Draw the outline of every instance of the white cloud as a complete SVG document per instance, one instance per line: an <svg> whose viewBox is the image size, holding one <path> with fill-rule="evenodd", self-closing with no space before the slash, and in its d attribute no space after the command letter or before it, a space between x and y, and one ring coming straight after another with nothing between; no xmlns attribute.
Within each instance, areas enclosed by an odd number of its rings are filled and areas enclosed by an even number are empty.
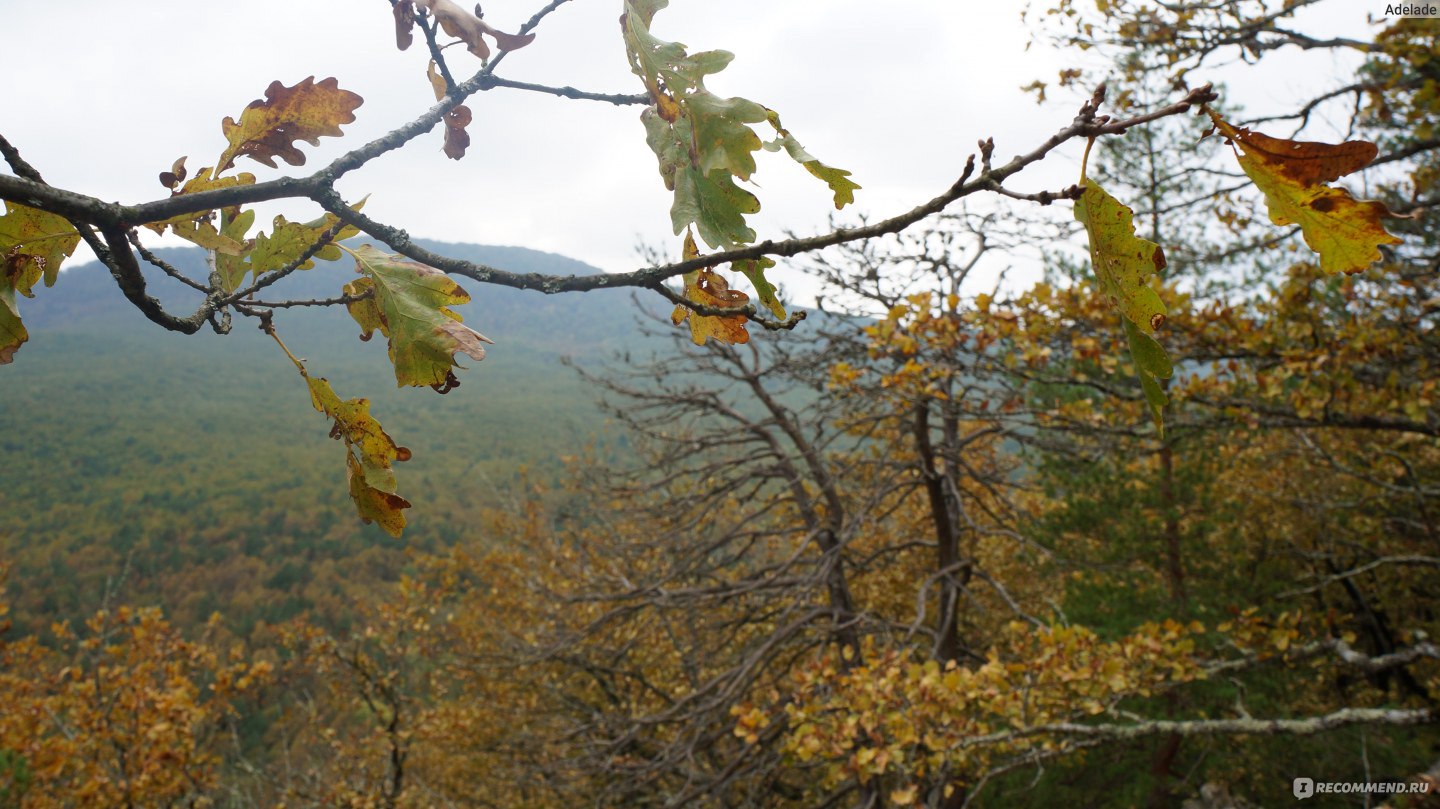
<svg viewBox="0 0 1440 809"><path fill-rule="evenodd" d="M308 75L332 76L367 100L345 136L305 150L312 168L416 116L431 103L423 43L397 52L388 3L255 0L244 2L70 0L62 3L7 3L6 98L0 109L0 130L56 185L107 199L136 203L164 195L155 175L184 153L192 169L211 164L221 149L220 120L261 95L272 78L291 84ZM1017 87L1035 78L1051 79L1070 56L1037 46L1028 51L1018 3L935 0L788 2L777 0L676 0L655 19L656 34L699 48L735 51L736 61L710 84L718 92L750 97L779 111L792 132L824 161L849 169L863 187L853 211L880 218L906 209L948 188L979 138L994 136L999 160L1030 149L1071 118L1073 104L1038 106ZM344 179L340 188L349 198L372 195L366 211L419 237L525 246L563 253L612 271L633 268L636 238L671 245L667 200L634 109L497 89L473 100L472 151L458 164L442 156L438 130ZM532 46L507 56L498 73L508 78L608 92L636 92L618 32L619 4L610 0L574 0L544 21ZM756 224L763 237L820 230L833 210L826 189L784 158L767 154L756 177L764 209ZM1029 191L1073 183L1078 147L1026 174L1018 184ZM484 3L488 22L513 31L539 4L496 0ZM312 205L264 206L259 222L274 215L313 216ZM451 66L463 76L478 68L479 61L455 47ZM262 179L280 173L247 164Z"/></svg>

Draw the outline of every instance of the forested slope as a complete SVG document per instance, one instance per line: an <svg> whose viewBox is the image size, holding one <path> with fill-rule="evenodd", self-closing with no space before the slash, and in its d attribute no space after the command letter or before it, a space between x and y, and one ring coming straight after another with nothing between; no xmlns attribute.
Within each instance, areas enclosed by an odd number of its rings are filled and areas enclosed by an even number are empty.
<svg viewBox="0 0 1440 809"><path fill-rule="evenodd" d="M416 504L404 544L356 521L345 489L343 453L310 403L304 383L272 340L245 323L224 337L207 331L192 337L157 331L124 301L110 276L96 263L68 269L61 284L25 304L34 339L23 361L7 367L0 394L0 556L14 563L9 587L22 625L84 615L102 605L109 582L128 570L111 600L163 604L182 624L202 620L218 609L240 631L258 619L276 621L309 609L329 623L345 622L355 600L401 574L405 548L432 550L479 531L476 514L523 490L527 481L551 482L562 458L605 441L605 427L589 387L559 361L565 355L593 361L640 340L634 317L604 313L603 297L622 313L630 306L625 293L557 297L496 287L478 290L464 317L496 342L485 361L448 395L396 387L382 339L364 346L344 309L293 309L277 313L276 326L288 344L345 397L362 396L414 458L399 469L402 491ZM454 253L534 271L589 273L595 270L571 259L519 248L446 245ZM293 275L271 292L297 299L328 297L353 272L347 260ZM159 254L182 271L203 275L203 251L180 247ZM64 409L50 404L63 391Z"/></svg>

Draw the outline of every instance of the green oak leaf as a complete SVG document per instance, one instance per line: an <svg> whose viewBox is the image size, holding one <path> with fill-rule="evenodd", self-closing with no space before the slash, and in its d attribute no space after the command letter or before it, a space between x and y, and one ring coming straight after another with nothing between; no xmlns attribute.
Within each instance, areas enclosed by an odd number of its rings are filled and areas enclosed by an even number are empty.
<svg viewBox="0 0 1440 809"><path fill-rule="evenodd" d="M693 142L699 156L699 169L707 174L717 170L724 170L741 180L748 180L755 170L756 166L753 154L761 148L761 140L747 124L766 121L767 111L765 107L742 98L722 99L702 89L685 97L684 106L692 125L694 136Z"/></svg>
<svg viewBox="0 0 1440 809"><path fill-rule="evenodd" d="M669 0L625 0L626 14L635 14L635 20L647 29L653 19L654 14L660 10L668 7Z"/></svg>
<svg viewBox="0 0 1440 809"><path fill-rule="evenodd" d="M442 271L364 245L353 252L357 271L369 285L350 284L346 290L352 295L373 288L371 297L348 306L350 313L362 329L362 340L379 331L389 339L389 355L395 369L398 386L430 386L443 391L457 384L451 369L459 366L453 358L459 352L481 361L485 356L484 344L492 341L461 323L461 317L447 307L468 302L471 297Z"/></svg>
<svg viewBox="0 0 1440 809"><path fill-rule="evenodd" d="M256 215L253 209L226 208L221 210L219 236L242 245L243 250L237 255L219 251L214 252L215 268L220 276L222 288L227 292L234 292L243 280L249 268L249 253L254 244L247 240L247 235L254 222Z"/></svg>
<svg viewBox="0 0 1440 809"><path fill-rule="evenodd" d="M647 143L656 155L659 162L659 170L668 191L675 191L675 177L677 172L692 165L689 152L689 145L691 141L691 130L689 120L681 119L673 125L663 119L653 106L642 112L641 119L646 129Z"/></svg>
<svg viewBox="0 0 1440 809"><path fill-rule="evenodd" d="M1102 291L1122 314L1147 334L1151 334L1164 323L1166 307L1149 283L1149 278L1167 266L1163 250L1159 245L1135 236L1132 210L1118 201L1092 181L1086 181L1082 197L1075 204L1075 216L1087 229L1094 273Z"/></svg>
<svg viewBox="0 0 1440 809"><path fill-rule="evenodd" d="M683 96L702 87L704 77L721 71L735 58L731 52L715 50L688 55L685 44L660 39L651 33L650 27L654 14L669 3L626 0L623 21L623 32L632 71L642 79L657 107L667 120L675 121L679 115L677 95Z"/></svg>
<svg viewBox="0 0 1440 809"><path fill-rule="evenodd" d="M683 44L659 39L650 30L655 13L668 6L668 0L625 0L622 27L632 71L642 79L654 104L641 113L648 144L657 157L666 188L675 194L670 213L676 235L692 225L711 248L732 247L755 241L755 232L745 224L745 216L761 209L757 197L736 185L734 181L749 181L756 170L754 153L765 145L750 125L770 120L782 136L772 148L784 148L813 175L831 187L837 209L853 201L853 191L860 187L848 179L849 172L825 165L808 154L779 125L778 116L760 104L741 98L720 98L704 88L704 77L720 72L732 61L734 55L722 50L688 54Z"/></svg>
<svg viewBox="0 0 1440 809"><path fill-rule="evenodd" d="M732 269L743 273L752 283L760 300L774 316L780 319L786 318L787 314L776 294L776 289L765 276L764 271L775 266L775 261L768 257L763 256L758 259L737 261L732 263Z"/></svg>
<svg viewBox="0 0 1440 809"><path fill-rule="evenodd" d="M694 168L686 168L676 173L675 195L671 210L672 224L677 235L693 222L704 241L712 248L729 248L755 241L755 231L746 225L744 215L759 212L760 203L754 195L736 185L729 172L718 170L707 175Z"/></svg>
<svg viewBox="0 0 1440 809"><path fill-rule="evenodd" d="M243 283L246 275L251 275L256 281L264 274L282 269L298 258L328 230L340 222L339 218L327 212L323 217L306 223L288 221L282 216L275 216L270 233L258 233L243 256L232 262L220 261L226 291L234 291ZM341 258L342 252L335 243L359 235L359 228L347 225L340 228L330 242L315 253L314 257L300 264L297 269L307 270L315 267L315 259L333 261ZM366 200L362 200L351 208L357 211L362 209Z"/></svg>
<svg viewBox="0 0 1440 809"><path fill-rule="evenodd" d="M1121 314L1131 354L1157 429L1163 437L1163 409L1168 400L1158 380L1170 377L1174 370L1163 348L1150 336L1164 323L1166 307L1149 283L1149 278L1167 266L1163 250L1158 244L1136 237L1132 211L1091 181L1085 181L1082 196L1075 204L1075 216L1086 228L1096 281L1101 291Z"/></svg>
<svg viewBox="0 0 1440 809"><path fill-rule="evenodd" d="M633 72L642 79L657 107L667 119L673 121L678 115L678 105L674 98L662 85L661 72L665 71L673 75L678 72L674 66L685 58L685 46L681 43L661 40L651 34L649 27L655 13L669 4L667 0L626 0L622 20L623 35L627 46L627 53Z"/></svg>
<svg viewBox="0 0 1440 809"><path fill-rule="evenodd" d="M854 192L862 187L848 179L851 172L826 165L807 152L803 147L781 124L778 114L771 110L767 110L767 118L779 135L775 140L763 144L768 151L776 151L783 148L792 159L801 165L814 176L826 183L832 192L835 206L837 211L854 202Z"/></svg>
<svg viewBox="0 0 1440 809"><path fill-rule="evenodd" d="M1165 350L1150 336L1146 334L1127 318L1122 318L1131 355L1155 424L1160 435L1164 436L1163 409L1169 401L1159 380L1171 378L1173 371L1173 366Z"/></svg>

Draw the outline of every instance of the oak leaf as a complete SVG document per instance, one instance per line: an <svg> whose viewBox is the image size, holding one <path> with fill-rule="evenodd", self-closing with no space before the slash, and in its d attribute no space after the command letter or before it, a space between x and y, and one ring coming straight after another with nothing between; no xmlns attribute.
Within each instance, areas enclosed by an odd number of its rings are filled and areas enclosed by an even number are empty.
<svg viewBox="0 0 1440 809"><path fill-rule="evenodd" d="M732 268L744 274L752 283L760 300L771 312L775 317L783 319L787 316L783 305L778 299L775 288L764 275L764 270L775 267L775 260L762 256L757 259L737 261L732 264Z"/></svg>
<svg viewBox="0 0 1440 809"><path fill-rule="evenodd" d="M756 234L745 222L745 215L760 211L760 203L754 195L737 185L729 171L720 168L708 174L700 170L699 161L693 152L692 123L688 117L681 118L672 124L653 108L648 108L641 117L647 131L647 142L659 159L659 169L667 188L674 192L670 213L674 232L678 234L693 225L707 244L715 248L727 248L754 241Z"/></svg>
<svg viewBox="0 0 1440 809"><path fill-rule="evenodd" d="M427 78L431 85L434 96L437 101L442 100L448 92L448 88L444 78L438 69L437 63L433 59L429 61L427 69Z"/></svg>
<svg viewBox="0 0 1440 809"><path fill-rule="evenodd" d="M703 89L685 95L686 113L691 122L694 138L692 144L697 151L699 171L708 174L717 170L724 170L740 180L749 180L756 168L753 154L762 147L760 139L747 124L766 121L768 110L761 105L742 98L721 98Z"/></svg>
<svg viewBox="0 0 1440 809"><path fill-rule="evenodd" d="M348 225L341 226L341 220L333 214L327 213L320 218L306 223L292 222L278 215L273 219L270 233L259 233L249 242L243 256L233 257L221 255L217 263L225 290L231 293L239 288L248 274L258 281L262 275L282 269L298 258L332 228L339 226L326 244L316 251L312 257L298 265L297 270L313 269L316 260L335 261L343 256L336 243L360 234L358 228ZM362 209L366 201L362 200L351 208L357 211Z"/></svg>
<svg viewBox="0 0 1440 809"><path fill-rule="evenodd" d="M1171 377L1173 371L1167 353L1151 336L1165 321L1166 307L1149 283L1150 277L1165 268L1166 262L1163 250L1158 244L1136 237L1132 211L1092 181L1085 181L1082 195L1075 204L1075 216L1087 230L1093 270L1100 290L1121 314L1131 354L1157 429L1163 434L1163 408L1168 401L1158 380Z"/></svg>
<svg viewBox="0 0 1440 809"><path fill-rule="evenodd" d="M461 317L447 307L469 302L470 296L446 274L437 269L382 252L368 244L353 251L357 272L364 277L344 287L347 295L358 296L374 290L367 298L347 305L352 318L362 327L361 339L368 339L376 330L388 338L390 359L395 369L398 386L431 386L443 392L457 385L452 369L459 366L454 359L457 352L482 361L486 355L483 343L493 343L490 339L461 323Z"/></svg>
<svg viewBox="0 0 1440 809"><path fill-rule="evenodd" d="M719 316L701 314L684 305L677 305L672 314L672 321L676 326L689 319L692 341L697 345L704 345L707 340L713 338L724 343L739 344L748 342L749 334L745 327L746 319L743 315ZM684 275L684 298L703 306L722 308L736 308L746 305L749 297L742 291L730 289L726 279L707 267ZM687 231L683 252L684 260L697 258L699 253L692 235Z"/></svg>
<svg viewBox="0 0 1440 809"><path fill-rule="evenodd" d="M832 192L834 205L838 211L854 201L854 192L862 187L849 179L851 172L826 165L808 153L801 145L782 125L778 114L771 110L767 110L767 118L777 132L776 140L764 143L764 147L770 152L783 148L792 159L799 163L815 177L825 182Z"/></svg>
<svg viewBox="0 0 1440 809"><path fill-rule="evenodd" d="M1239 164L1265 196L1271 221L1278 225L1299 225L1306 244L1319 255L1321 270L1328 274L1361 272L1382 258L1379 245L1401 243L1401 239L1387 232L1380 220L1391 214L1382 202L1355 200L1347 191L1325 185L1368 165L1379 152L1375 144L1360 140L1336 144L1291 141L1232 126L1213 111L1209 113L1215 125L1236 149Z"/></svg>
<svg viewBox="0 0 1440 809"><path fill-rule="evenodd" d="M0 283L0 365L12 363L15 354L24 343L28 341L29 336L19 315L13 288L7 284Z"/></svg>
<svg viewBox="0 0 1440 809"><path fill-rule="evenodd" d="M754 153L763 147L773 151L783 148L798 162L831 188L837 209L852 201L857 185L847 179L848 172L821 164L780 127L775 112L744 98L720 98L704 88L705 77L722 71L734 57L727 51L712 51L690 54L683 44L657 38L650 29L655 13L668 6L668 0L625 0L621 24L633 73L642 80L654 104L641 113L648 143L657 157L662 178L674 197L671 208L672 226L677 235L692 224L702 240L713 248L728 248L755 241L755 232L745 224L745 216L759 211L761 205L755 196L735 183L750 180L756 169ZM769 120L781 134L781 138L765 144L750 125Z"/></svg>
<svg viewBox="0 0 1440 809"><path fill-rule="evenodd" d="M187 157L182 156L173 163L171 169L159 174L159 182L166 188L174 191L176 186L186 178L187 174L185 163Z"/></svg>
<svg viewBox="0 0 1440 809"><path fill-rule="evenodd" d="M520 35L506 33L494 28L472 12L467 11L451 0L414 0L415 4L433 14L443 31L465 42L470 52L485 61L490 57L490 49L482 36L487 35L492 37L501 51L517 50L531 43L536 36L532 33Z"/></svg>
<svg viewBox="0 0 1440 809"><path fill-rule="evenodd" d="M15 354L29 337L19 314L15 293L33 298L33 286L43 279L46 286L53 286L63 260L73 253L80 239L78 231L64 217L6 201L6 215L0 218L0 364L10 364Z"/></svg>
<svg viewBox="0 0 1440 809"><path fill-rule="evenodd" d="M678 172L691 166L690 145L692 140L689 122L684 120L675 122L667 121L656 108L651 107L641 112L641 120L646 130L647 143L655 154L659 163L659 170L667 190L674 191L676 186L676 176Z"/></svg>
<svg viewBox="0 0 1440 809"><path fill-rule="evenodd" d="M252 101L242 113L238 122L228 116L221 124L229 145L219 158L217 174L233 166L236 158L243 155L276 169L275 157L293 166L304 165L306 157L294 144L300 140L316 146L320 137L343 135L340 125L355 122L354 110L363 104L363 99L355 93L340 89L334 77L316 83L312 75L289 88L274 80L267 89L265 99Z"/></svg>
<svg viewBox="0 0 1440 809"><path fill-rule="evenodd" d="M448 157L457 160L462 158L470 143L470 138L466 128L473 120L472 112L467 105L458 105L444 115L443 122L446 127L443 150ZM427 70L427 76L437 101L444 99L448 91L447 83L438 70L436 61L430 60Z"/></svg>
<svg viewBox="0 0 1440 809"><path fill-rule="evenodd" d="M396 41L399 50L406 50L413 42L413 35L412 31L415 20L415 10L412 0L399 0L392 8L395 21Z"/></svg>
<svg viewBox="0 0 1440 809"><path fill-rule="evenodd" d="M182 214L161 221L148 223L144 226L161 235L168 228L176 235L206 249L228 256L241 256L245 249L242 229L240 239L233 237L234 227L222 221L222 228L218 230L212 220L215 215L214 209ZM171 197L255 183L255 176L247 171L227 176L216 176L214 167L205 167L177 190L172 188ZM228 209L228 218L232 223L239 217L237 208ZM183 158L175 164L183 171Z"/></svg>
<svg viewBox="0 0 1440 809"><path fill-rule="evenodd" d="M409 460L411 451L397 444L369 413L369 400L361 398L341 400L325 378L311 378L301 366L301 372L308 384L314 409L333 419L331 436L344 442L347 450L347 471L351 496L364 523L376 522L391 535L399 538L405 526L404 510L411 504L399 495L392 467L394 463Z"/></svg>
<svg viewBox="0 0 1440 809"><path fill-rule="evenodd" d="M732 248L756 241L756 232L746 224L744 216L760 211L760 202L753 194L737 185L727 171L717 171L707 174L691 167L677 173L674 199L671 210L672 225L677 233L693 222L703 240L712 248Z"/></svg>
<svg viewBox="0 0 1440 809"><path fill-rule="evenodd" d="M443 151L447 157L457 160L462 159L470 143L470 137L465 128L472 122L472 113L467 105L459 105L446 113L443 120L446 129L445 133Z"/></svg>
<svg viewBox="0 0 1440 809"><path fill-rule="evenodd" d="M734 57L732 53L720 50L688 54L683 43L665 41L655 36L649 31L655 12L668 6L668 0L626 0L624 13L621 19L622 30L633 72L641 78L655 103L655 108L667 121L674 122L680 117L680 98L702 87L704 76L717 73L724 69Z"/></svg>
<svg viewBox="0 0 1440 809"><path fill-rule="evenodd" d="M6 286L28 297L33 297L31 290L43 277L46 287L53 286L58 276L60 266L64 259L72 254L80 240L80 234L70 222L61 216L7 201L5 205L6 213L0 220L0 272L3 276L0 286Z"/></svg>
<svg viewBox="0 0 1440 809"><path fill-rule="evenodd" d="M409 508L412 504L403 497L393 492L386 491L373 485L354 455L347 455L347 469L351 498L355 502L358 514L363 522L367 524L374 522L393 537L400 537L406 525L403 509Z"/></svg>

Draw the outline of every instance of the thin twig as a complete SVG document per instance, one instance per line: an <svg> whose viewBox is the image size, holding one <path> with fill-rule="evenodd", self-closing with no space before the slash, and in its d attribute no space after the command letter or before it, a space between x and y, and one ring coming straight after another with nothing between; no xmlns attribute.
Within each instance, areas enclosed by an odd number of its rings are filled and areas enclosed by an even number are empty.
<svg viewBox="0 0 1440 809"><path fill-rule="evenodd" d="M147 262L159 268L167 275L200 292L208 295L213 290L189 278L149 250L141 243L138 233L131 231L128 236L130 242Z"/></svg>

